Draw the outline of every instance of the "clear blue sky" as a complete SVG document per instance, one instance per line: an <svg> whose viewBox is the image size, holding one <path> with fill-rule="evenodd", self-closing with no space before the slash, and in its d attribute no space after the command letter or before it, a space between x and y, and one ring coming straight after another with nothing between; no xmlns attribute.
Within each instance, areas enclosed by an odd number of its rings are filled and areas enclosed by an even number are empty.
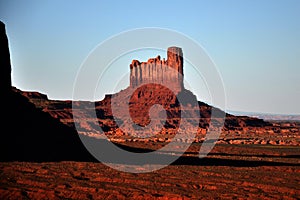
<svg viewBox="0 0 300 200"><path fill-rule="evenodd" d="M110 36L135 28L150 27L158 27L171 29L182 33L192 38L202 45L216 64L223 78L227 99L227 110L291 114L300 114L300 0L247 0L173 1L89 1L57 0L41 1L37 0L21 1L12 0L8 1L0 0L0 18L6 25L9 39L13 69L13 85L22 90L35 90L47 94L50 99L72 99L73 83L78 69L91 50Z"/></svg>

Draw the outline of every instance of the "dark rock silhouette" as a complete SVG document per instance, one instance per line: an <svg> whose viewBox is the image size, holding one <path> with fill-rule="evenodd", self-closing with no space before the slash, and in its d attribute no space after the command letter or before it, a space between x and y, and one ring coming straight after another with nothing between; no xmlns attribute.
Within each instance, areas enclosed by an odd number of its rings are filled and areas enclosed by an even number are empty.
<svg viewBox="0 0 300 200"><path fill-rule="evenodd" d="M1 53L0 60L0 65L1 75L0 82L1 80L0 86L0 90L2 94L7 93L10 91L11 87L11 71L10 54L9 50L8 39L6 34L5 25L4 23L0 21L0 55Z"/></svg>
<svg viewBox="0 0 300 200"><path fill-rule="evenodd" d="M11 88L11 72L9 52L7 37L5 31L5 26L1 21L0 25L1 31L0 35L1 47L1 68L3 72L1 75L1 93L5 94L0 96L4 102L1 112L2 116L1 124L0 155L0 161L59 161L63 160L86 161L96 161L92 155L85 149L76 131L73 129L59 122L59 120L55 119L48 114L38 109L25 97Z"/></svg>

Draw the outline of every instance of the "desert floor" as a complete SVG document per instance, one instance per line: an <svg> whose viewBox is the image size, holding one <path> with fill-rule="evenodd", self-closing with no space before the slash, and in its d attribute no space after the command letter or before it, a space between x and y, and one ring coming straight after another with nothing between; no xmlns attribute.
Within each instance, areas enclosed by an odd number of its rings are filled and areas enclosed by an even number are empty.
<svg viewBox="0 0 300 200"><path fill-rule="evenodd" d="M64 161L60 162L45 162L41 163L31 162L0 162L0 199L203 199L300 199L300 146L250 145L217 144L206 158L198 159L199 144L194 143L183 156L169 166L150 173L128 173L115 170L101 163ZM133 142L124 145L136 148L144 148L145 144ZM153 143L149 148L156 148ZM136 166L137 170L144 166Z"/></svg>

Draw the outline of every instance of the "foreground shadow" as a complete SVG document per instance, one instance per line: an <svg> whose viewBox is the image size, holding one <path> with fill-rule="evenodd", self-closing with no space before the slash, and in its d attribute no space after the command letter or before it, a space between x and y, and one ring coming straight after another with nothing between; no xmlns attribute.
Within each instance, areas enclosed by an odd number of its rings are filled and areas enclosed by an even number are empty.
<svg viewBox="0 0 300 200"><path fill-rule="evenodd" d="M300 163L293 163L265 161L249 160L238 160L242 155L230 154L237 157L237 159L222 158L223 155L228 157L228 154L218 154L221 158L211 158L213 157L198 158L197 155L189 156L183 155L179 158L174 155L170 155L168 152L159 154L153 152L153 150L145 148L139 148L131 147L121 144L112 143L106 140L92 138L84 136L80 136L79 141L81 140L90 147L96 148L97 146L101 146L102 151L99 155L101 162L124 165L179 165L202 166L217 166L240 167L276 166L300 166ZM47 140L51 142L45 142L45 140L41 140L44 146L48 148L52 147L51 151L45 152L45 148L38 149L39 145L35 145L32 147L30 153L27 149L21 156L16 156L17 154L8 153L6 159L1 158L0 161L15 161L38 162L54 162L65 161L88 162L98 163L99 161L87 151L82 143L70 146L68 147L73 151L72 155L65 145L55 147L51 145L52 140ZM123 153L124 152L130 152L134 154L134 157ZM116 146L113 150L109 149L111 145ZM35 142L39 142L36 139ZM146 155L147 159L144 159Z"/></svg>
<svg viewBox="0 0 300 200"><path fill-rule="evenodd" d="M243 167L247 167L270 166L300 166L300 163L291 163L279 162L265 161L243 160L223 158L212 158L210 157L200 158L196 156L185 156L184 154L182 155L170 165L184 165L207 166L222 166ZM155 159L151 159L152 163L143 163L146 164L166 164L166 161L174 159L175 156L167 154L168 155L161 154L157 154ZM131 147L125 146L127 145L115 144L119 147L127 151L139 153L148 153L153 151L150 149L144 149ZM126 162L122 162L123 159L119 160L119 164L137 164L137 162L133 162L127 158ZM221 154L212 154L215 155L225 156L232 155L238 157L244 156L244 155L220 153ZM108 159L104 161L106 162L114 161L114 159ZM289 157L296 158L300 157L296 155ZM247 155L250 157L253 155ZM260 157L255 155L254 155L252 156ZM198 155L198 153L194 153ZM290 156L285 156L288 157Z"/></svg>
<svg viewBox="0 0 300 200"><path fill-rule="evenodd" d="M2 118L1 123L3 123L1 127L2 129L0 143L0 161L32 161L34 162L70 160L75 161L97 161L87 150L82 143L76 131L73 129L63 124L57 119L52 118L49 114L37 109L27 98L16 92L11 91L5 94L4 105L7 108L1 112Z"/></svg>

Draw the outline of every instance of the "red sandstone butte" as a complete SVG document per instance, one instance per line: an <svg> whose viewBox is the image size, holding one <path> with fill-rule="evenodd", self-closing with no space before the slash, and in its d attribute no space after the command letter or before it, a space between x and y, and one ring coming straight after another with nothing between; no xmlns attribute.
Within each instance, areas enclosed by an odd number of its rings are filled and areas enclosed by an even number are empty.
<svg viewBox="0 0 300 200"><path fill-rule="evenodd" d="M178 47L169 47L167 53L167 60L161 60L159 55L155 58L151 58L146 62L141 62L137 60L133 60L130 66L130 86L135 87L147 83L155 83L167 86L171 85L175 88L175 92L180 92L183 88L183 56L182 49Z"/></svg>

